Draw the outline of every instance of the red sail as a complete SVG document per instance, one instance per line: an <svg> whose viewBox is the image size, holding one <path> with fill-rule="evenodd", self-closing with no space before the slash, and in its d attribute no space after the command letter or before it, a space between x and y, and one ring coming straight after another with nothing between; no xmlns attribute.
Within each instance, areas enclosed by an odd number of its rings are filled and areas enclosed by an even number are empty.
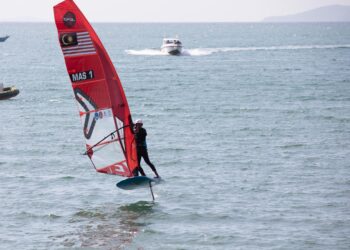
<svg viewBox="0 0 350 250"><path fill-rule="evenodd" d="M132 176L132 172L137 166L137 158L135 142L131 126L131 116L127 100L117 73L106 51L94 30L77 6L72 0L67 0L62 2L54 7L54 13L60 45L64 56L67 69L72 85L79 112L83 126L83 131L86 141L87 153L97 171L102 173L119 175L128 177Z"/></svg>

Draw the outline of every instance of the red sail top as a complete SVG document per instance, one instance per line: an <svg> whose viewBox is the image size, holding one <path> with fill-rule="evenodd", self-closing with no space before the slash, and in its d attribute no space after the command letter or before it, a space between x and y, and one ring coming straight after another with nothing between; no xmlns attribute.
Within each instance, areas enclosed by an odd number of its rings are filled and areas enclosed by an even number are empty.
<svg viewBox="0 0 350 250"><path fill-rule="evenodd" d="M132 172L137 166L137 156L134 135L132 131L131 116L128 104L120 80L114 67L106 51L94 30L77 6L72 0L67 0L62 2L54 7L55 22L57 27L59 40L65 60L66 65L78 106L81 119L83 126L83 130L86 141L87 153L97 171L102 173L122 175L127 177L132 176Z"/></svg>

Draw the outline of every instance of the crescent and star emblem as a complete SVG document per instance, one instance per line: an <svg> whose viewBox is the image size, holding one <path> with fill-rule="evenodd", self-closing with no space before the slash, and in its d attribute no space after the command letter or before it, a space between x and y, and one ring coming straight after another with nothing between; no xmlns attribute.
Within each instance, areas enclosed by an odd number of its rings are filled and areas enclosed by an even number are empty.
<svg viewBox="0 0 350 250"><path fill-rule="evenodd" d="M76 45L78 44L77 38L77 34L75 33L64 33L66 34L62 34L60 38L61 44L64 47Z"/></svg>

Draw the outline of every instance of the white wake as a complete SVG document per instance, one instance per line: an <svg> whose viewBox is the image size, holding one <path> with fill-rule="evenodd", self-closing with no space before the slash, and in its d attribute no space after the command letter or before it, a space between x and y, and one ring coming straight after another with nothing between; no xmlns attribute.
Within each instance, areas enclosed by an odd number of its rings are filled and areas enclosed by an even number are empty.
<svg viewBox="0 0 350 250"><path fill-rule="evenodd" d="M294 45L278 46L256 47L235 47L213 48L204 48L184 49L180 56L205 56L210 55L216 53L229 52L252 51L259 51L259 50L263 51L284 50L292 50L315 49L333 49L346 48L350 48L350 44L343 45ZM126 53L130 55L145 56L169 56L169 54L165 52L161 52L160 49L145 49L141 50L125 50Z"/></svg>

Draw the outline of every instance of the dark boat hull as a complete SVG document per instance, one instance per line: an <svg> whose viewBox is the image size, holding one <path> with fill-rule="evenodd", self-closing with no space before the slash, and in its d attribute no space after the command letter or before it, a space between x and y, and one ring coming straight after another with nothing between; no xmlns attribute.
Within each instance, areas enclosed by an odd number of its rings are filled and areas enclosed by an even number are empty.
<svg viewBox="0 0 350 250"><path fill-rule="evenodd" d="M181 50L175 49L177 50L172 50L168 52L170 55L177 55L181 54Z"/></svg>
<svg viewBox="0 0 350 250"><path fill-rule="evenodd" d="M6 41L9 37L10 36L6 36L4 37L0 37L0 42L2 42Z"/></svg>
<svg viewBox="0 0 350 250"><path fill-rule="evenodd" d="M180 55L182 52L182 46L178 45L165 45L167 46L162 46L161 48L161 52L170 54L171 55Z"/></svg>
<svg viewBox="0 0 350 250"><path fill-rule="evenodd" d="M3 92L0 92L0 100L5 100L13 97L18 95L19 94L19 90L13 87L7 87L3 89Z"/></svg>

